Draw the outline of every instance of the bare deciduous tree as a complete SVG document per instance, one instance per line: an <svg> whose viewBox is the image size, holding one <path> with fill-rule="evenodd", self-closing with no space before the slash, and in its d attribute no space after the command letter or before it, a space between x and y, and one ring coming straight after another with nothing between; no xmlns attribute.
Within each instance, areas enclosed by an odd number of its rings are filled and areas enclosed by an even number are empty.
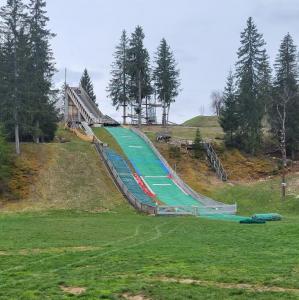
<svg viewBox="0 0 299 300"><path fill-rule="evenodd" d="M212 91L211 96L211 106L213 110L214 113L218 116L220 115L220 111L223 104L223 92L218 90L214 90L216 91Z"/></svg>
<svg viewBox="0 0 299 300"><path fill-rule="evenodd" d="M286 175L287 159L286 138L286 132L287 110L287 106L292 96L290 92L287 88L284 88L284 92L280 95L280 102L276 104L277 116L277 121L279 125L279 132L278 132L280 140L280 147L282 158L282 164L283 168L282 177L282 198L285 199L286 195Z"/></svg>

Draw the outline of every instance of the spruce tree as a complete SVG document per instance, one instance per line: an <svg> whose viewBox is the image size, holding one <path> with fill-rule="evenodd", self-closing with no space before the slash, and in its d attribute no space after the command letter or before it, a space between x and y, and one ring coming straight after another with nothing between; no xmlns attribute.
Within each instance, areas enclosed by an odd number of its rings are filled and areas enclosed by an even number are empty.
<svg viewBox="0 0 299 300"><path fill-rule="evenodd" d="M4 94L4 109L6 116L5 124L4 122L5 127L13 127L13 137L14 135L16 153L20 155L20 136L21 116L24 110L24 100L20 96L21 90L19 76L21 67L19 63L23 60L17 55L22 51L18 51L20 37L24 34L25 30L24 28L27 21L27 17L25 13L25 6L21 0L7 0L6 5L2 7L0 15L2 20L2 31L3 47L5 71L4 82L5 89Z"/></svg>
<svg viewBox="0 0 299 300"><path fill-rule="evenodd" d="M45 120L49 121L48 116L56 113L50 107L49 105L51 101L52 89L52 78L55 72L55 68L53 60L53 55L50 46L50 39L56 36L46 27L49 20L46 14L46 0L30 0L29 5L29 17L31 53L31 69L29 73L32 78L30 87L28 86L31 98L30 109L32 120L31 134L36 142L39 142L40 138L45 139L45 136L49 135L41 129L46 127L55 129L55 124L45 124Z"/></svg>
<svg viewBox="0 0 299 300"><path fill-rule="evenodd" d="M289 32L283 39L275 62L275 69L276 73L274 83L273 95L269 114L272 131L275 137L280 137L280 143L285 143L285 153L287 150L293 154L299 141L299 115L298 76L298 68L297 49Z"/></svg>
<svg viewBox="0 0 299 300"><path fill-rule="evenodd" d="M227 144L231 146L233 145L236 146L237 142L240 121L239 116L237 97L236 95L234 83L234 77L232 71L230 71L227 80L226 86L224 90L223 97L223 104L220 110L220 116L219 118L220 124L223 129L225 133L225 139Z"/></svg>
<svg viewBox="0 0 299 300"><path fill-rule="evenodd" d="M80 83L81 86L85 91L88 95L92 101L96 103L96 94L95 96L93 85L91 79L87 70L88 69L85 69L81 78Z"/></svg>
<svg viewBox="0 0 299 300"><path fill-rule="evenodd" d="M153 74L155 89L157 95L159 100L162 104L163 110L163 115L162 122L163 126L166 126L168 121L167 114L168 116L171 103L175 101L175 99L178 95L180 82L179 77L179 71L173 54L169 46L164 38L163 38L158 48L155 59L155 66ZM168 109L168 114L166 113Z"/></svg>
<svg viewBox="0 0 299 300"><path fill-rule="evenodd" d="M241 46L238 51L238 61L236 65L236 77L238 81L238 101L240 118L242 121L240 124L240 135L242 147L247 151L253 154L257 151L261 144L262 132L262 120L264 113L264 106L263 102L259 96L260 78L259 78L265 57L265 42L262 35L258 31L251 17L247 20L247 26L241 34Z"/></svg>
<svg viewBox="0 0 299 300"><path fill-rule="evenodd" d="M128 57L128 41L127 34L125 30L123 30L119 45L116 48L114 55L115 60L112 65L112 69L111 73L112 77L109 83L107 90L112 101L113 105L118 110L121 105L123 108L123 124L126 124L127 112L127 107L129 103L129 90Z"/></svg>
<svg viewBox="0 0 299 300"><path fill-rule="evenodd" d="M133 32L129 41L128 60L129 81L130 91L130 97L132 102L134 101L137 106L136 111L138 115L138 125L140 128L142 121L142 99L146 98L152 94L151 80L150 76L149 59L149 55L147 50L144 46L143 41L145 36L143 30L141 26L137 26L134 32Z"/></svg>

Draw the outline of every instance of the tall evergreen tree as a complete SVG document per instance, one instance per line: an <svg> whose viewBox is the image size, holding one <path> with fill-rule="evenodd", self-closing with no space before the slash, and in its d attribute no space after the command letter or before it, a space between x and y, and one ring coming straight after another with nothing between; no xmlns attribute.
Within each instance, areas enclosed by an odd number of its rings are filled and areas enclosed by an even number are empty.
<svg viewBox="0 0 299 300"><path fill-rule="evenodd" d="M19 76L21 67L19 63L23 60L17 55L22 51L18 51L20 38L25 31L24 27L27 20L25 12L25 6L21 0L7 0L6 5L2 7L0 15L2 20L1 29L2 29L4 58L5 70L6 74L4 77L4 84L5 88L4 95L5 99L4 108L6 116L5 125L6 127L12 125L14 129L14 134L16 153L20 155L20 119L21 115L24 110L24 103L20 96L20 80Z"/></svg>
<svg viewBox="0 0 299 300"><path fill-rule="evenodd" d="M134 32L133 32L129 41L128 60L128 68L130 79L130 84L129 82L130 90L130 97L132 102L134 101L137 106L136 111L138 115L138 125L140 128L142 121L142 99L143 99L152 94L151 80L150 76L149 59L149 55L147 50L144 46L143 41L145 36L143 30L141 26L137 26Z"/></svg>
<svg viewBox="0 0 299 300"><path fill-rule="evenodd" d="M260 105L263 105L265 114L267 114L271 100L272 96L272 88L273 90L272 81L272 71L269 62L269 58L265 50L264 50L262 54L260 66L258 76L259 81L258 90L258 97Z"/></svg>
<svg viewBox="0 0 299 300"><path fill-rule="evenodd" d="M31 130L33 137L36 142L39 142L40 136L43 140L47 134L45 134L42 129L46 127L55 129L55 127L50 124L44 124L45 120L49 121L49 115L57 113L50 108L51 96L53 92L52 87L52 80L55 70L52 51L50 47L50 39L55 36L47 27L49 20L46 14L46 0L30 0L29 5L29 16L31 55L31 69L29 73L32 78L30 88L31 103L29 104L32 121L32 126Z"/></svg>
<svg viewBox="0 0 299 300"><path fill-rule="evenodd" d="M84 89L91 99L92 101L96 103L96 94L95 96L93 85L91 79L87 70L88 69L85 69L81 78L80 83L81 87Z"/></svg>
<svg viewBox="0 0 299 300"><path fill-rule="evenodd" d="M283 39L275 63L275 69L276 73L274 83L274 90L271 104L270 113L269 112L272 131L276 137L280 137L280 143L284 143L286 148L285 153L288 149L292 154L299 142L299 115L298 76L298 66L297 49L289 32Z"/></svg>
<svg viewBox="0 0 299 300"><path fill-rule="evenodd" d="M241 34L241 46L238 51L238 61L236 67L236 77L238 81L238 101L240 118L242 121L240 124L240 135L242 146L245 150L254 154L259 147L260 147L262 134L262 120L264 113L264 106L263 102L259 96L260 76L265 57L265 42L262 35L258 31L251 17L247 20L247 26Z"/></svg>
<svg viewBox="0 0 299 300"><path fill-rule="evenodd" d="M123 30L119 45L116 48L114 55L115 60L112 65L112 69L111 73L112 77L109 83L107 90L112 101L113 105L118 110L121 105L123 108L123 124L126 124L127 112L127 107L129 103L129 90L128 57L128 41L127 34L125 30Z"/></svg>
<svg viewBox="0 0 299 300"><path fill-rule="evenodd" d="M224 130L227 144L232 145L237 145L237 141L239 130L240 119L239 118L238 105L234 82L234 77L232 71L230 71L227 80L226 86L224 90L223 97L223 104L220 110L220 117L219 115L220 124L223 129Z"/></svg>
<svg viewBox="0 0 299 300"><path fill-rule="evenodd" d="M171 103L175 101L175 99L178 95L180 82L179 77L179 71L173 54L169 46L164 38L163 38L158 48L155 59L155 66L153 74L154 80L155 89L159 100L162 104L163 110L163 115L162 122L163 126L166 126L168 121L167 114L168 116Z"/></svg>

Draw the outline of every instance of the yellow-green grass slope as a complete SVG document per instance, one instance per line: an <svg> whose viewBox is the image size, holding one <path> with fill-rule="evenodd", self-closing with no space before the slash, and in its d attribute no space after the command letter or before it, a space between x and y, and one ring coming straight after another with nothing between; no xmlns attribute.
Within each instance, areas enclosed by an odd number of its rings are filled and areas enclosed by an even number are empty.
<svg viewBox="0 0 299 300"><path fill-rule="evenodd" d="M65 143L54 142L49 144L22 144L22 155L19 159L18 165L26 166L26 177L19 169L15 173L21 173L21 176L12 179L10 184L22 197L18 200L2 201L2 211L26 211L30 210L67 209L85 210L98 211L119 208L126 206L125 200L114 184L109 175L104 164L100 159L92 144L82 141L70 133L61 128L56 135L70 141ZM22 186L18 186L19 177L23 178Z"/></svg>

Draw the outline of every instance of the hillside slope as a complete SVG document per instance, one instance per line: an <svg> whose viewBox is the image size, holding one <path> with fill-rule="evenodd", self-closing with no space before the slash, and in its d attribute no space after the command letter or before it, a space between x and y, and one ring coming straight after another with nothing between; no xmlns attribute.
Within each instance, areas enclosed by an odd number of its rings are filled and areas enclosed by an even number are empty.
<svg viewBox="0 0 299 300"><path fill-rule="evenodd" d="M183 126L198 127L220 127L217 116L196 116L186 121L182 124Z"/></svg>
<svg viewBox="0 0 299 300"><path fill-rule="evenodd" d="M8 201L2 203L2 211L27 210L69 209L98 211L129 207L121 194L116 187L100 158L91 144L80 140L70 133L60 130L57 135L66 137L71 142L63 143L39 144L26 144L22 146L23 150L21 160L23 165L31 165L31 175L23 180L27 181L27 185L23 184L20 191L22 200ZM17 183L12 182L12 186ZM13 188L17 190L18 186Z"/></svg>

